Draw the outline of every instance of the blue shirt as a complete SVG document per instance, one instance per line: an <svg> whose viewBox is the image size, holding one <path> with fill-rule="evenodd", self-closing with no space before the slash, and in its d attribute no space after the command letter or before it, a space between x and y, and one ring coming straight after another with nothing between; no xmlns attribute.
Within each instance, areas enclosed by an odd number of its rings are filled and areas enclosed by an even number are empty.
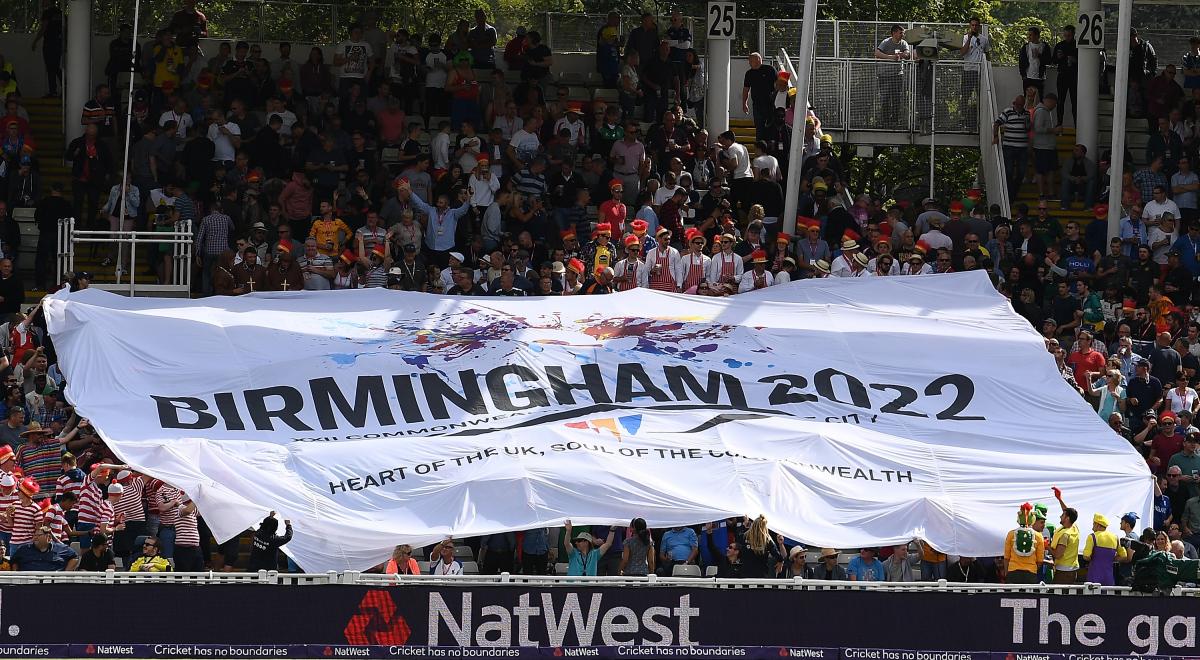
<svg viewBox="0 0 1200 660"><path fill-rule="evenodd" d="M647 236L653 236L657 231L659 224L659 220L653 208L648 205L642 207L635 215L635 219L640 219L646 221L648 225L647 232Z"/></svg>
<svg viewBox="0 0 1200 660"><path fill-rule="evenodd" d="M522 549L523 553L531 555L544 555L548 554L548 531L544 528L539 528L525 531L522 544Z"/></svg>
<svg viewBox="0 0 1200 660"><path fill-rule="evenodd" d="M686 561L690 556L693 548L698 548L698 538L695 531L688 526L677 530L671 529L663 534L660 545L661 549L673 560L679 562Z"/></svg>
<svg viewBox="0 0 1200 660"><path fill-rule="evenodd" d="M850 561L847 568L847 574L854 577L855 580L862 581L885 581L886 577L885 570L882 563L877 558L872 560L869 564L863 560L861 556L855 556Z"/></svg>
<svg viewBox="0 0 1200 660"><path fill-rule="evenodd" d="M1171 504L1170 497L1165 493L1155 497L1153 506L1154 520L1154 529L1166 529L1165 519L1171 514Z"/></svg>
<svg viewBox="0 0 1200 660"><path fill-rule="evenodd" d="M1171 249L1180 253L1180 263L1185 267L1194 275L1200 275L1200 240L1193 241L1189 234L1185 234L1177 238Z"/></svg>
<svg viewBox="0 0 1200 660"><path fill-rule="evenodd" d="M1148 245L1148 228L1140 219L1135 225L1127 215L1120 220L1120 238L1124 241L1135 236L1135 232L1139 239L1141 245ZM1137 255L1136 246L1128 244L1123 244L1122 249L1124 254L1128 257L1136 259Z"/></svg>
<svg viewBox="0 0 1200 660"><path fill-rule="evenodd" d="M599 559L601 555L598 549L594 548L586 554L586 557L577 550L573 545L568 545L567 550L569 567L567 575L572 576L594 576L598 574L597 568Z"/></svg>
<svg viewBox="0 0 1200 660"><path fill-rule="evenodd" d="M70 546L53 541L45 551L39 551L32 542L20 546L12 555L11 560L13 565L22 571L64 571L68 562L73 559L77 558L77 554Z"/></svg>
<svg viewBox="0 0 1200 660"><path fill-rule="evenodd" d="M429 205L414 191L410 196L411 203L419 211L428 217L428 223L425 234L426 245L433 251L447 251L454 248L456 241L455 235L458 221L471 207L467 204L463 204L458 207L439 212L435 207Z"/></svg>

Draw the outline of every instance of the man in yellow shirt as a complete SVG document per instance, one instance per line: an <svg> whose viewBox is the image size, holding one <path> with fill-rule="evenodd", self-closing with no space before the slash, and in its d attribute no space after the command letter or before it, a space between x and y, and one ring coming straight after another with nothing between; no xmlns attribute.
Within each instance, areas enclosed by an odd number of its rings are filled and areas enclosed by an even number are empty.
<svg viewBox="0 0 1200 660"><path fill-rule="evenodd" d="M317 251L324 255L335 259L341 253L343 245L353 237L354 233L342 219L334 217L334 205L330 202L324 199L320 204L321 217L314 221L311 227L309 236L317 240Z"/></svg>
<svg viewBox="0 0 1200 660"><path fill-rule="evenodd" d="M152 48L153 67L153 85L157 88L162 89L166 86L172 89L178 88L180 83L185 63L183 52L181 48L175 45L175 35L168 30L159 30L158 43Z"/></svg>
<svg viewBox="0 0 1200 660"><path fill-rule="evenodd" d="M171 568L170 564L166 558L162 557L159 553L158 540L152 536L146 538L143 544L142 552L142 556L133 562L130 568L130 572L169 572Z"/></svg>
<svg viewBox="0 0 1200 660"><path fill-rule="evenodd" d="M1053 584L1072 584L1076 582L1079 568L1079 532L1075 524L1078 518L1078 512L1073 508L1066 506L1062 499L1059 489L1053 488L1056 498L1063 510L1060 516L1060 528L1054 533L1051 543L1051 551L1055 561Z"/></svg>
<svg viewBox="0 0 1200 660"><path fill-rule="evenodd" d="M1104 515L1096 513L1093 519L1093 532L1087 537L1082 555L1089 561L1086 581L1112 587L1116 584L1114 570L1114 565L1116 561L1125 559L1127 552L1126 548L1121 545L1116 535L1107 530L1109 523Z"/></svg>
<svg viewBox="0 0 1200 660"><path fill-rule="evenodd" d="M1038 570L1044 551L1044 540L1040 532L1032 528L1035 518L1032 505L1025 502L1018 511L1018 528L1010 531L1006 538L1004 554L1007 582L1011 584L1035 584L1039 583Z"/></svg>

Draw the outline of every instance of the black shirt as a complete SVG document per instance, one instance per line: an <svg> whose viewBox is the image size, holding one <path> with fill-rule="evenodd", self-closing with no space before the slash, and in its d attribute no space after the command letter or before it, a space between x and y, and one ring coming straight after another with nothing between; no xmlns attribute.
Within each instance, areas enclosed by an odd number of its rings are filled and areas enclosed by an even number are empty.
<svg viewBox="0 0 1200 660"><path fill-rule="evenodd" d="M63 13L59 8L52 6L45 9L41 15L41 24L44 28L43 37L43 42L44 48L52 44L61 44L63 37Z"/></svg>
<svg viewBox="0 0 1200 660"><path fill-rule="evenodd" d="M750 89L750 95L756 106L763 111L773 107L773 96L775 92L775 81L777 74L776 70L770 65L764 63L757 69L747 69L744 76L743 87Z"/></svg>
<svg viewBox="0 0 1200 660"><path fill-rule="evenodd" d="M106 549L98 558L91 549L81 552L80 559L79 570L86 571L106 571L111 565L115 565L115 561L114 554L111 549Z"/></svg>
<svg viewBox="0 0 1200 660"><path fill-rule="evenodd" d="M1155 346L1148 355L1151 367L1151 375L1162 383L1174 383L1181 366L1181 357L1171 346L1163 347Z"/></svg>
<svg viewBox="0 0 1200 660"><path fill-rule="evenodd" d="M73 216L73 212L70 202L61 196L45 196L38 204L35 211L35 219L40 236L50 237L56 233L59 219Z"/></svg>
<svg viewBox="0 0 1200 660"><path fill-rule="evenodd" d="M1078 65L1078 47L1072 39L1068 41L1061 41L1056 44L1052 53L1052 57L1054 64L1058 67L1060 76L1064 75L1068 75L1073 77L1077 75Z"/></svg>
<svg viewBox="0 0 1200 660"><path fill-rule="evenodd" d="M549 47L544 44L539 44L525 52L525 65L522 73L522 77L527 80L538 80L543 78L549 74L549 68L545 66L534 65L533 62L541 62L552 55Z"/></svg>

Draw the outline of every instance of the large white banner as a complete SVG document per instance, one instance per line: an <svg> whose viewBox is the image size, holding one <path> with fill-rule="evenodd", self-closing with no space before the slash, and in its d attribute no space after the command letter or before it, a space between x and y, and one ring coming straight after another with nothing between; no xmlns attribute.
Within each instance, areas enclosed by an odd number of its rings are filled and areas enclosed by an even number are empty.
<svg viewBox="0 0 1200 660"><path fill-rule="evenodd" d="M189 491L217 536L230 537L273 510L294 521L296 537L286 549L305 570L364 569L387 557L393 545L559 524L622 523L640 515L656 526L694 523L735 515L765 513L774 529L809 544L849 548L921 538L952 554L997 555L1023 501L1051 500L1051 484L1082 514L1151 513L1151 479L1141 457L1062 382L1041 340L979 273L955 275L807 281L719 300L641 290L608 296L531 299L445 297L380 290L269 293L199 300L131 299L95 290L58 294L45 303L48 322L68 384L67 396L127 463Z"/></svg>

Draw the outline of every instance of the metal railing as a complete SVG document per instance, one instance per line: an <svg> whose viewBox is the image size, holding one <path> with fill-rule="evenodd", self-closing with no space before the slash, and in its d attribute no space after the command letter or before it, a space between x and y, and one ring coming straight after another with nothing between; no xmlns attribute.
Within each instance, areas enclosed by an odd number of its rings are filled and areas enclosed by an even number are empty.
<svg viewBox="0 0 1200 660"><path fill-rule="evenodd" d="M979 130L979 94L972 94L972 74L978 70L976 65L959 61L910 61L902 62L868 59L843 59L815 58L809 100L827 130L896 132L929 135L934 128L938 134L976 134Z"/></svg>
<svg viewBox="0 0 1200 660"><path fill-rule="evenodd" d="M980 69L980 89L979 96L980 110L979 133L980 139L981 167L989 203L999 205L1002 217L1010 217L1010 203L1002 147L998 144L993 144L991 138L990 119L999 116L1000 108L996 95L991 63L984 61Z"/></svg>
<svg viewBox="0 0 1200 660"><path fill-rule="evenodd" d="M101 572L78 571L66 572L15 571L0 573L0 584L197 584L250 584L307 586L311 585L342 584L343 574L335 572L315 574L296 574L262 570L255 573L199 572L164 572L158 573L128 572L108 570Z"/></svg>
<svg viewBox="0 0 1200 660"><path fill-rule="evenodd" d="M76 228L75 217L59 219L56 256L58 282L62 282L76 271L76 256L81 245L112 247L116 250L111 282L107 281L106 273L93 273L92 287L117 292L126 292L131 296L148 294L185 296L190 295L191 287L194 236L190 219L177 222L172 232L85 230ZM139 246L149 246L156 250L164 245L169 247L171 269L170 280L166 283L146 284L137 281Z"/></svg>
<svg viewBox="0 0 1200 660"><path fill-rule="evenodd" d="M109 570L102 572L19 572L0 572L0 584L223 584L317 586L333 585L386 586L450 585L479 587L515 585L545 587L613 587L646 588L778 589L816 591L861 591L907 593L1031 593L1044 595L1143 596L1125 586L1103 586L1092 583L1067 585L1051 584L1028 585L955 583L944 580L933 582L859 582L804 579L744 579L643 576L600 576L522 575L503 573L496 575L398 575L350 571L319 573L284 573L263 570L253 573L196 572L133 573ZM1171 596L1200 597L1200 589L1177 587L1171 591Z"/></svg>

